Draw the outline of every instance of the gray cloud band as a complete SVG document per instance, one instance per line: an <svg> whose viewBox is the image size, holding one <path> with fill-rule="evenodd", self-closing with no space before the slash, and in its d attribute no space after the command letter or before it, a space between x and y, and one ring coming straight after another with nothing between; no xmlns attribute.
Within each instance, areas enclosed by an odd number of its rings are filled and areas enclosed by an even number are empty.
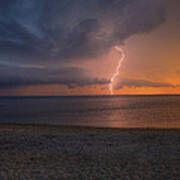
<svg viewBox="0 0 180 180"><path fill-rule="evenodd" d="M6 89L11 88L11 89L24 86L35 85L46 85L59 84L63 84L69 87L70 88L80 87L88 85L104 85L109 83L109 81L105 79L96 79L88 77L86 77L86 73L83 69L79 68L74 68L50 69L44 68L24 67L12 66L4 65L0 64L0 89Z"/></svg>

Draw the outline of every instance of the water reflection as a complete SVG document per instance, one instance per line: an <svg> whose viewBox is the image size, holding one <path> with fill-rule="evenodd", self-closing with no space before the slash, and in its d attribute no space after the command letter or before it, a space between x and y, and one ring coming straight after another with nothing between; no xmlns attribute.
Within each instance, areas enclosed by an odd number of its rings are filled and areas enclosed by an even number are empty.
<svg viewBox="0 0 180 180"><path fill-rule="evenodd" d="M51 97L43 98L0 98L0 122L10 123L8 122L35 124L44 124L67 125L89 126L112 127L148 127L175 128L180 127L180 96L138 96L122 97L120 96L112 97L59 97L49 98Z"/></svg>

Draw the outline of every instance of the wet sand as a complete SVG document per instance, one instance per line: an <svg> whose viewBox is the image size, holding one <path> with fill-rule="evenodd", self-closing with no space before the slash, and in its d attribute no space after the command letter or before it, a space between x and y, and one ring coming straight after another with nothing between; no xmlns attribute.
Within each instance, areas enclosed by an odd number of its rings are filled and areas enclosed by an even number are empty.
<svg viewBox="0 0 180 180"><path fill-rule="evenodd" d="M133 179L171 179L179 179L180 171L180 130L142 129L119 129L97 128L66 127L46 126L1 125L0 125L0 179L27 179L79 179Z"/></svg>

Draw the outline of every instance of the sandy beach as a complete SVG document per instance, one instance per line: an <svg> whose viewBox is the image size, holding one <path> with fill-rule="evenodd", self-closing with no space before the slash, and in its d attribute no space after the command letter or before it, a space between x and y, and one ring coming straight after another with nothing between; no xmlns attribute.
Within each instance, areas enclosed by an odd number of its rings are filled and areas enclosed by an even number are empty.
<svg viewBox="0 0 180 180"><path fill-rule="evenodd" d="M96 128L66 127L46 126L0 125L0 179L53 179L137 179L179 179L180 169L180 130L141 129L118 129Z"/></svg>

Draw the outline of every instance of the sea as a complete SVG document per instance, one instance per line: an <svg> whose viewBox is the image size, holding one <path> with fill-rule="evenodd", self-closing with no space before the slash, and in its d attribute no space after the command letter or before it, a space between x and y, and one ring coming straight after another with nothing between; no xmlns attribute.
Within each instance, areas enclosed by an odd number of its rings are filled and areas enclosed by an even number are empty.
<svg viewBox="0 0 180 180"><path fill-rule="evenodd" d="M122 96L70 96L64 97L60 96L56 97L55 96L51 97L36 97L0 97L0 124L4 123L13 124L47 125L70 126L100 127L123 128L180 128L180 96L176 95L129 95Z"/></svg>

